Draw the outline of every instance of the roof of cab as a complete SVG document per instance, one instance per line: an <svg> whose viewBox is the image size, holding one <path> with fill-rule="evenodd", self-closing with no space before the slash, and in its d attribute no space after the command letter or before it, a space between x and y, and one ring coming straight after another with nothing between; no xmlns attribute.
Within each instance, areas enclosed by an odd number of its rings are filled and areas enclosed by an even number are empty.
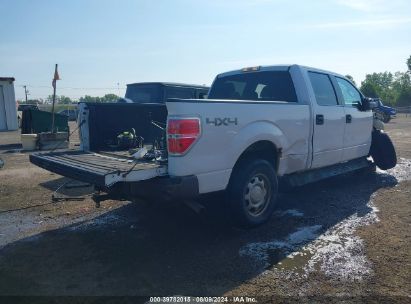
<svg viewBox="0 0 411 304"><path fill-rule="evenodd" d="M337 73L325 70L307 66L295 64L281 64L281 65L259 66L254 66L259 69L257 70L244 71L244 69L249 69L254 67L248 67L240 69L230 71L218 74L217 77L227 76L234 75L240 73L249 73L263 71L288 71L289 69L293 67L297 67L301 69L313 71L323 73L329 74L345 78L346 77Z"/></svg>
<svg viewBox="0 0 411 304"><path fill-rule="evenodd" d="M0 81L7 81L14 82L15 80L15 78L13 77L0 77Z"/></svg>

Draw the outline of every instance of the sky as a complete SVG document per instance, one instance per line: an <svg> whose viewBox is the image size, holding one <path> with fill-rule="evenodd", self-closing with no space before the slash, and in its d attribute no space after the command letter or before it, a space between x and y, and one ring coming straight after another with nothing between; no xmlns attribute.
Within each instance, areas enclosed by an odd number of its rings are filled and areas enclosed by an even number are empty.
<svg viewBox="0 0 411 304"><path fill-rule="evenodd" d="M124 95L126 83L152 81L168 81L210 85L218 73L250 66L284 64L301 64L352 75L357 83L361 82L367 73L389 71L406 71L405 61L411 54L411 0L194 0L17 0L0 0L0 77L15 77L16 99L24 99L23 85L28 85L29 99L44 98L53 93L51 84L55 63L59 64L60 79L57 84L57 94L76 99L84 95L101 96L108 93Z"/></svg>

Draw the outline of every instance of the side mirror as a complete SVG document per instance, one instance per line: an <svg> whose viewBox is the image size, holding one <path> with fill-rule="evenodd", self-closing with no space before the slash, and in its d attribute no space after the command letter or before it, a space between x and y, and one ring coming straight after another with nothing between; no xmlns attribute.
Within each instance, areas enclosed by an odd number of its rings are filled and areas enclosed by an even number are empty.
<svg viewBox="0 0 411 304"><path fill-rule="evenodd" d="M378 107L378 103L373 99L374 98L364 97L362 101L362 110L365 111L372 110L377 107Z"/></svg>

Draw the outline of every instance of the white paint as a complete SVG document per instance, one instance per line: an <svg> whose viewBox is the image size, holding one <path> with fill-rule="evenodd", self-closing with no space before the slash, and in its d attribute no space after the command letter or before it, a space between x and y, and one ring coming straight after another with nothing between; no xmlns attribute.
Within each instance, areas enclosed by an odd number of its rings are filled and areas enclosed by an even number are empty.
<svg viewBox="0 0 411 304"><path fill-rule="evenodd" d="M387 174L392 175L396 178L398 182L401 182L407 180L411 180L411 159L400 158L397 164L397 166L391 169L387 170L381 170L377 168L377 172L383 174Z"/></svg>
<svg viewBox="0 0 411 304"><path fill-rule="evenodd" d="M353 281L362 279L364 276L372 274L372 266L365 254L363 240L356 235L357 228L378 222L378 208L373 204L374 194L367 205L371 211L362 216L356 213L319 235L320 226L303 227L292 233L284 240L275 240L268 242L251 243L241 248L239 252L240 256L248 256L261 263L266 267L270 266L269 261L269 250L282 249L287 256L286 259L292 259L298 256L306 256L308 252L311 256L305 265L302 265L302 276L306 277L318 267L324 273L328 276L342 280L346 280ZM411 160L407 159L401 158L395 168L386 171L378 170L379 174L388 174L394 176L398 182L407 180L411 180ZM301 274L290 270L286 271L277 269L275 267L265 272L278 272L288 277L293 276L298 276ZM302 247L299 246L308 242L313 241ZM285 263L279 263L280 266Z"/></svg>
<svg viewBox="0 0 411 304"><path fill-rule="evenodd" d="M297 246L314 239L318 236L318 231L323 227L320 225L315 225L313 226L301 227L295 232L289 235L284 241L280 241L276 240L268 242L263 242L251 243L241 248L239 252L240 256L250 256L257 259L258 261L263 263L265 268L266 267L270 266L269 261L269 250L282 249L287 253L291 253Z"/></svg>
<svg viewBox="0 0 411 304"><path fill-rule="evenodd" d="M304 268L306 274L315 270L315 266L319 265L321 270L327 275L336 278L348 280L357 280L372 272L371 268L371 264L365 256L363 241L354 234L359 227L369 225L379 221L377 214L378 210L371 200L367 205L372 210L363 216L359 216L358 214L354 214L336 225L321 235L313 242L304 247L299 251L310 251L313 255Z"/></svg>

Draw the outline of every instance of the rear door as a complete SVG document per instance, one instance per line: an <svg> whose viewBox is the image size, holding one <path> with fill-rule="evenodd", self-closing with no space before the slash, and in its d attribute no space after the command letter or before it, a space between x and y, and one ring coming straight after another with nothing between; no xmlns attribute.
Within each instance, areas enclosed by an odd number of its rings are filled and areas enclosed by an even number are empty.
<svg viewBox="0 0 411 304"><path fill-rule="evenodd" d="M360 109L362 97L359 91L346 79L335 76L335 81L338 97L344 103L345 119L345 127L342 160L346 161L368 155L371 143L371 138L373 122L373 115L372 111L361 111Z"/></svg>
<svg viewBox="0 0 411 304"><path fill-rule="evenodd" d="M308 71L308 77L311 83L312 95L314 99L312 103L313 107L313 147L312 168L317 168L326 166L341 162L342 160L343 143L345 123L345 113L343 105L338 103L337 94L329 74L312 71Z"/></svg>
<svg viewBox="0 0 411 304"><path fill-rule="evenodd" d="M196 98L194 88L177 86L167 86L165 87L166 97L165 101L166 100L170 98L189 99L191 99Z"/></svg>

